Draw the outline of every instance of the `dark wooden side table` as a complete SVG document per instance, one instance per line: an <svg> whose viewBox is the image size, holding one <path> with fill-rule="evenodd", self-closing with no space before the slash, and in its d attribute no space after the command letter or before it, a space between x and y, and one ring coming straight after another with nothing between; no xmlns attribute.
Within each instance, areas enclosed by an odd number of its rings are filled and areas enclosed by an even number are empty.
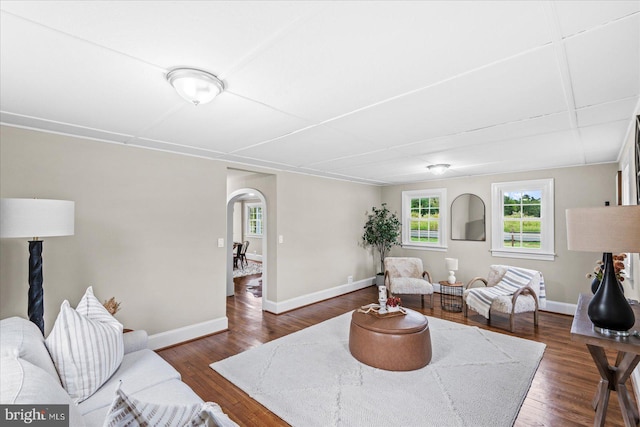
<svg viewBox="0 0 640 427"><path fill-rule="evenodd" d="M455 312L461 312L462 308L463 282L458 282L451 284L447 281L439 281L440 286L441 308L446 311Z"/></svg>
<svg viewBox="0 0 640 427"><path fill-rule="evenodd" d="M594 426L604 426L609 398L611 391L616 391L624 420L625 426L636 426L640 420L637 408L630 398L626 383L635 367L640 361L640 339L632 335L628 337L609 337L598 333L593 330L593 325L587 314L588 305L592 298L592 295L580 294L576 311L571 330L571 340L585 343L598 369L601 379L592 402L592 406L596 411ZM640 330L640 307L637 303L632 305L636 320L633 330ZM615 365L610 366L604 349L617 350Z"/></svg>

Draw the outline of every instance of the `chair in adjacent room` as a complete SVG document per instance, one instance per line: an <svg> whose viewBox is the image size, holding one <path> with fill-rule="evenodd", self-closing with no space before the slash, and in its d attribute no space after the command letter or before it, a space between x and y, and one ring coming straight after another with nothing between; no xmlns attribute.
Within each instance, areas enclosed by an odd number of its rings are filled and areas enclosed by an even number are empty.
<svg viewBox="0 0 640 427"><path fill-rule="evenodd" d="M239 243L234 246L235 252L233 258L233 263L234 269L238 268L238 264L241 258L241 253L243 245L242 243Z"/></svg>
<svg viewBox="0 0 640 427"><path fill-rule="evenodd" d="M250 241L244 241L241 246L241 248L239 252L240 264L242 268L248 266L248 263L246 255L247 250L249 246Z"/></svg>
<svg viewBox="0 0 640 427"><path fill-rule="evenodd" d="M387 257L384 259L385 275L384 282L389 292L389 296L406 294L421 295L422 308L424 305L424 296L429 295L431 308L433 308L433 296L434 288L431 282L431 276L428 271L424 270L421 258L403 257Z"/></svg>
<svg viewBox="0 0 640 427"><path fill-rule="evenodd" d="M475 277L468 282L463 293L463 306L464 316L468 317L468 308L472 309L491 321L491 312L494 311L509 315L510 329L514 333L515 319L515 314L533 312L534 327L538 327L538 310L546 306L546 295L543 275L539 271L503 265L491 265L487 278Z"/></svg>

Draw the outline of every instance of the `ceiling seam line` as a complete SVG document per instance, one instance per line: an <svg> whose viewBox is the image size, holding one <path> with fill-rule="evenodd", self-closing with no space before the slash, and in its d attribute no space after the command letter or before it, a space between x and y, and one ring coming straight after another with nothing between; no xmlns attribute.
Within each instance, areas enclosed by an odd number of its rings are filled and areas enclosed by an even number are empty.
<svg viewBox="0 0 640 427"><path fill-rule="evenodd" d="M545 2L543 6L547 16L550 31L555 55L566 104L570 115L570 123L572 128L577 128L577 117L576 110L575 95L571 81L571 75L569 65L558 19L557 12L553 3L549 2Z"/></svg>
<svg viewBox="0 0 640 427"><path fill-rule="evenodd" d="M401 94L360 108L310 125L283 135L256 143L256 144L232 151L229 153L235 153L244 150L257 147L273 141L311 129L315 127L330 123L339 119L383 104L427 89L455 79L460 77L492 66L504 61L518 57L548 46L548 43L508 57L501 60L492 62L465 72L437 82L430 85ZM237 96L241 96L240 95L233 93Z"/></svg>
<svg viewBox="0 0 640 427"><path fill-rule="evenodd" d="M540 45L512 55L483 65L463 72L427 85L419 88L408 91L403 93L368 105L351 111L325 120L318 124L325 124L374 107L423 91L440 85L448 82L491 67L518 57L526 55L549 46L552 43L546 43L541 45Z"/></svg>
<svg viewBox="0 0 640 427"><path fill-rule="evenodd" d="M544 44L490 63L472 69L456 75L417 89L412 90L386 99L348 112L343 114L326 119L284 135L269 139L244 148L244 149L253 148L282 138L306 130L319 126L330 123L337 120L357 113L413 94L439 85L466 75L491 67L498 64L530 53L549 46L550 42ZM287 112L279 110L274 108L275 111L281 112L293 117L298 117ZM234 95L247 99L241 95L234 93ZM265 105L261 102L250 99L252 101ZM243 149L230 152L234 153ZM301 118L300 119L308 121L307 119Z"/></svg>
<svg viewBox="0 0 640 427"><path fill-rule="evenodd" d="M133 135L114 132L109 131L97 128L94 128L61 121L46 119L38 117L16 113L8 112L10 111L0 110L0 114L3 114L20 117L26 119L32 119L38 121L62 126L69 127L102 133L110 135L115 135L128 138L132 137ZM44 129L31 126L16 125L30 129L39 130L45 132L49 131ZM15 124L6 122L0 122L9 126L16 126ZM111 141L109 142L120 143L116 141ZM72 134L68 134L66 135L75 136Z"/></svg>
<svg viewBox="0 0 640 427"><path fill-rule="evenodd" d="M252 62L265 52L278 43L281 39L303 23L320 13L322 11L305 14L300 15L270 36L264 41L251 49L233 64L227 68L227 70L220 73L218 77L222 79L240 71L241 70ZM328 8L329 7L324 4L321 10Z"/></svg>
<svg viewBox="0 0 640 427"><path fill-rule="evenodd" d="M10 12L2 9L2 12L24 21L45 29L46 29L73 39L80 42L103 49L128 58L154 68L166 74L167 69L163 67L126 53L117 50L100 44L83 38L57 29Z"/></svg>
<svg viewBox="0 0 640 427"><path fill-rule="evenodd" d="M394 148L404 148L409 147L417 144L426 143L430 141L443 140L448 138L452 138L469 134L479 131L486 130L512 124L525 122L531 120L540 119L538 118L552 117L564 113L564 111L557 111L557 112L530 117L522 119L509 121L482 127L472 129L454 133L450 134L443 135L432 138L415 141L395 146Z"/></svg>
<svg viewBox="0 0 640 427"><path fill-rule="evenodd" d="M565 40L578 36L590 33L591 32L596 31L623 20L630 19L636 15L640 14L640 10L618 18L616 18L611 20L603 23L598 24L589 28L570 34L566 36L563 36L563 40Z"/></svg>

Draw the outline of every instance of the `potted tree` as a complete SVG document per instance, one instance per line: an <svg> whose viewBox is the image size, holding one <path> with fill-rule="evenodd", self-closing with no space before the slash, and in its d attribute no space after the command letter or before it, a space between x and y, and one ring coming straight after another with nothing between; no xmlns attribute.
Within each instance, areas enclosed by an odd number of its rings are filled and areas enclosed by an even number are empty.
<svg viewBox="0 0 640 427"><path fill-rule="evenodd" d="M372 212L367 214L368 218L364 226L364 232L362 239L364 246L371 246L377 250L380 256L380 270L377 274L376 279L376 285L380 286L384 284L384 260L391 248L396 245L400 244L401 223L397 217L396 213L391 213L384 202L380 208L372 207Z"/></svg>

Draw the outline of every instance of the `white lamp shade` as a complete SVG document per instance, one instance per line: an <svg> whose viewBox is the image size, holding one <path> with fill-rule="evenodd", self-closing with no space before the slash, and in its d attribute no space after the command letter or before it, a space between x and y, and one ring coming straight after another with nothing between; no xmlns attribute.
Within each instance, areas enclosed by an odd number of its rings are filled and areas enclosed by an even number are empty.
<svg viewBox="0 0 640 427"><path fill-rule="evenodd" d="M452 271L457 271L458 267L458 259L452 258L445 258L446 268L447 270Z"/></svg>
<svg viewBox="0 0 640 427"><path fill-rule="evenodd" d="M26 199L2 198L0 202L0 238L27 238L61 236L74 235L74 208L76 204L72 201L43 199Z"/></svg>
<svg viewBox="0 0 640 427"><path fill-rule="evenodd" d="M640 252L640 205L624 206L566 209L567 241L568 249L577 251L619 253L625 252L634 253Z"/></svg>

